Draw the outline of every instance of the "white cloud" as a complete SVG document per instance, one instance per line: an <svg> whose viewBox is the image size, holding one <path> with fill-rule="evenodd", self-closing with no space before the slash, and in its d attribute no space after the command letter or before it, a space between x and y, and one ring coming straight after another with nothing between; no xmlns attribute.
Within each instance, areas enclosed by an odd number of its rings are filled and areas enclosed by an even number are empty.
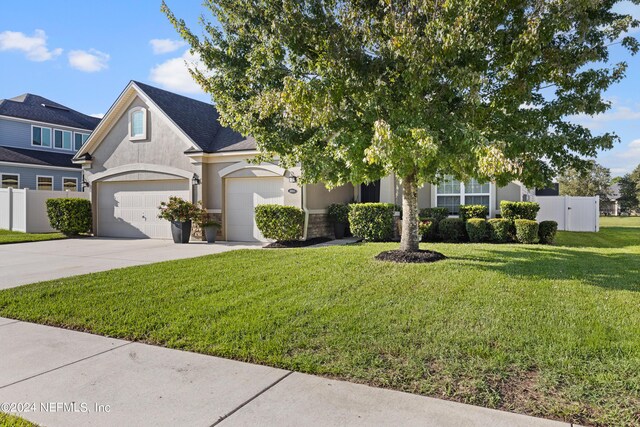
<svg viewBox="0 0 640 427"><path fill-rule="evenodd" d="M185 93L203 93L201 87L194 81L187 69L202 68L203 64L198 56L186 51L181 57L170 59L152 68L150 74L150 80L168 90Z"/></svg>
<svg viewBox="0 0 640 427"><path fill-rule="evenodd" d="M617 121L625 121L640 120L640 111L626 106L616 106L614 102L613 108L602 114L591 116L584 114L570 116L569 120L593 130L599 130L603 128L606 123Z"/></svg>
<svg viewBox="0 0 640 427"><path fill-rule="evenodd" d="M90 114L91 117L99 118L102 119L103 118L105 114L103 113L93 113L95 114Z"/></svg>
<svg viewBox="0 0 640 427"><path fill-rule="evenodd" d="M40 62L50 60L58 56L62 53L63 49L59 48L49 50L47 46L47 37L45 31L40 29L36 29L33 36L28 36L21 32L5 31L0 33L0 51L15 50L24 52L27 58L32 61Z"/></svg>
<svg viewBox="0 0 640 427"><path fill-rule="evenodd" d="M163 54L173 52L186 45L184 41L180 40L162 39L153 39L149 42L152 48L154 54Z"/></svg>
<svg viewBox="0 0 640 427"><path fill-rule="evenodd" d="M84 72L96 72L108 68L108 62L110 58L110 55L95 49L89 49L88 51L78 50L70 51L68 55L69 65L74 68Z"/></svg>

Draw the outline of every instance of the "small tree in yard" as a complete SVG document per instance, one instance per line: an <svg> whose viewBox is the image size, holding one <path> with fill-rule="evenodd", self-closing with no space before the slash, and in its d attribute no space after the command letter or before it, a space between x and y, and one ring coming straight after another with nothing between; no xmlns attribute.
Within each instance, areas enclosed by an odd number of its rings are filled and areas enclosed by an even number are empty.
<svg viewBox="0 0 640 427"><path fill-rule="evenodd" d="M529 186L544 185L565 168L584 169L598 149L609 149L618 137L611 134L593 136L587 128L566 121L567 115L603 113L609 106L600 94L624 76L626 64L607 64L609 44L619 41L634 54L639 48L636 40L623 34L639 24L629 16L612 12L617 1L559 1L528 0L498 3L486 0L431 1L403 0L355 1L315 0L215 0L205 3L218 22L210 23L203 17L205 37L198 37L163 4L163 10L206 67L191 74L214 99L222 123L256 139L263 161L277 156L284 167L303 164L303 182L324 182L330 185L370 182L392 173L401 178L403 191L403 223L400 250L418 251L417 189L426 182L439 182L447 173L464 180L494 181L502 185L516 179Z"/></svg>
<svg viewBox="0 0 640 427"><path fill-rule="evenodd" d="M610 197L611 175L610 170L600 165L592 160L587 167L581 171L570 168L562 173L558 180L560 193L561 195L574 196L600 196L601 199L606 200Z"/></svg>

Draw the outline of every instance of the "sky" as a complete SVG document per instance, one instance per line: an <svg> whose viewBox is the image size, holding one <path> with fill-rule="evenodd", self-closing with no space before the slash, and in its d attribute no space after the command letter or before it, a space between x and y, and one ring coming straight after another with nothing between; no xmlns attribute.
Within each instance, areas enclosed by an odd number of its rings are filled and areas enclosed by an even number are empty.
<svg viewBox="0 0 640 427"><path fill-rule="evenodd" d="M0 99L13 97L27 92L37 94L87 114L100 116L106 112L130 80L137 80L204 101L210 101L210 97L202 92L188 74L185 62L196 63L172 26L161 12L159 0L111 0L107 1L67 0L62 1L40 0L4 0L0 6ZM593 117L583 116L570 118L590 128L595 133L613 132L620 137L620 142L611 150L599 153L597 161L610 169L615 177L631 171L640 163L640 55L632 56L620 46L612 46L610 62L625 61L629 64L625 80L606 91L606 98L613 104L609 112ZM202 13L209 17L200 0L165 0L177 17L184 19L196 34L201 34L198 18ZM627 2L618 5L617 10L632 14L640 20L640 7ZM640 31L634 30L634 35L640 38Z"/></svg>

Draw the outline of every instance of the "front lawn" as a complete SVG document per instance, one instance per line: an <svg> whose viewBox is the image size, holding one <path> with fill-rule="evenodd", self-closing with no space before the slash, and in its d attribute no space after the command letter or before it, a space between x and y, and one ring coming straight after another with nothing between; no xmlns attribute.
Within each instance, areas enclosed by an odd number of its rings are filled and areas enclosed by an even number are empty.
<svg viewBox="0 0 640 427"><path fill-rule="evenodd" d="M611 216L601 216L600 219L600 227L640 227L640 216L625 217L617 216L619 217Z"/></svg>
<svg viewBox="0 0 640 427"><path fill-rule="evenodd" d="M238 251L198 258L140 266L30 285L0 292L0 316L43 323L333 377L479 405L587 424L638 425L640 418L640 229L605 228L599 233L559 233L558 246L466 244L430 244L425 246L444 253L449 259L432 264L389 264L372 259L380 251L395 248L396 244L362 244L353 246L301 249Z"/></svg>
<svg viewBox="0 0 640 427"><path fill-rule="evenodd" d="M62 239L66 237L63 234L59 233L26 233L6 230L0 229L0 244L28 242Z"/></svg>

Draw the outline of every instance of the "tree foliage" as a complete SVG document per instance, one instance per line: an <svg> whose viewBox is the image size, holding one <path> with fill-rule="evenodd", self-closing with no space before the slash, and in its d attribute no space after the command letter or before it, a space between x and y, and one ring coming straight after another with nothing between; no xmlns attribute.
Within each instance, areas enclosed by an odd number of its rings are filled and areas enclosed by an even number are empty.
<svg viewBox="0 0 640 427"><path fill-rule="evenodd" d="M625 175L618 180L620 196L618 200L621 212L630 213L640 210L640 165L638 165L633 172Z"/></svg>
<svg viewBox="0 0 640 427"><path fill-rule="evenodd" d="M562 173L558 179L559 187L561 195L576 196L599 196L603 200L607 200L610 195L610 187L612 183L610 170L600 165L592 160L584 170L578 170L571 168Z"/></svg>
<svg viewBox="0 0 640 427"><path fill-rule="evenodd" d="M206 5L216 22L203 17L204 37L197 36L163 4L163 10L207 68L191 72L196 80L214 98L222 123L256 139L264 158L277 156L285 167L303 163L303 182L324 182L330 185L373 181L393 172L403 181L403 249L417 249L417 187L427 182L438 182L446 173L464 181L470 178L504 184L516 178L530 187L545 184L568 166L580 170L588 166L583 157L594 156L597 150L610 148L617 138L613 134L594 135L586 128L568 121L566 115L603 113L609 106L600 94L624 76L626 63L609 64L608 45L619 41L635 54L639 43L624 32L638 25L630 16L611 11L618 0L593 1L577 0L550 1L538 0L491 1L487 0L420 1L416 0L343 1L327 0L210 0Z"/></svg>

